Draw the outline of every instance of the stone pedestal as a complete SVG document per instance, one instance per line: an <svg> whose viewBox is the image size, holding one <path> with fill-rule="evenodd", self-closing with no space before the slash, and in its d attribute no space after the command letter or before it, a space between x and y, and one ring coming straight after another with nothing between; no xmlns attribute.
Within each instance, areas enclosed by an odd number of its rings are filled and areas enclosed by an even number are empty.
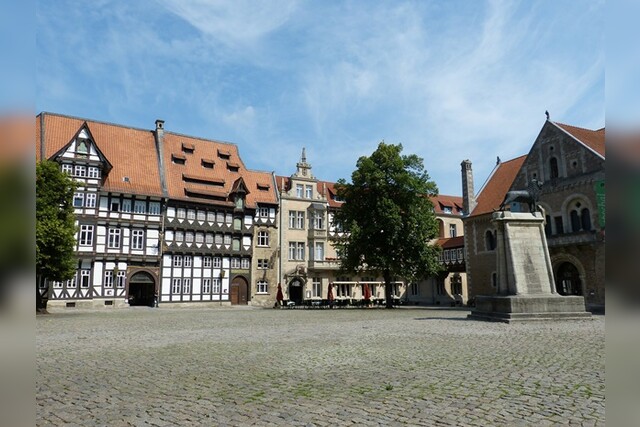
<svg viewBox="0 0 640 427"><path fill-rule="evenodd" d="M585 311L584 297L578 296L561 296L556 293L551 262L544 232L544 219L541 213L517 213L506 211L494 212L492 221L497 229L497 245L496 249L497 263L497 296L476 296L476 306L468 317L471 319L509 322L527 320L536 320L590 318L591 314Z"/></svg>

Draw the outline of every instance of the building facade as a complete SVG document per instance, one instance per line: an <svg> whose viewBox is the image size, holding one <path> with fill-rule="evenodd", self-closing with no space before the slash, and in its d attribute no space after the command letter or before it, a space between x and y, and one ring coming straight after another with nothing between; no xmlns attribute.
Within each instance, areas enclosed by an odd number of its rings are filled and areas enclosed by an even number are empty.
<svg viewBox="0 0 640 427"><path fill-rule="evenodd" d="M468 255L467 265L470 293L476 295L495 293L496 280L495 255L495 230L490 220L492 212L498 209L507 191L528 190L538 192L538 204L545 212L545 228L557 292L561 295L583 295L588 309L604 309L604 264L605 248L604 243L605 217L604 213L605 159L605 129L589 130L547 120L527 155L497 165L484 188L478 193L476 205L469 216L464 219L466 246ZM525 204L514 203L509 208L514 211L527 211L531 208ZM463 162L463 183L470 179ZM467 193L469 204L473 205L474 199Z"/></svg>
<svg viewBox="0 0 640 427"><path fill-rule="evenodd" d="M164 131L164 121L158 120L154 130L146 130L42 112L36 119L37 159L55 160L79 185L73 201L76 213L78 270L75 278L64 283L44 282L42 292L48 292L50 305L77 306L102 306L200 303L205 304L262 304L275 298L275 271L273 263L265 266L261 260L275 252L278 202L273 174L250 170L245 167L234 144L197 138Z"/></svg>

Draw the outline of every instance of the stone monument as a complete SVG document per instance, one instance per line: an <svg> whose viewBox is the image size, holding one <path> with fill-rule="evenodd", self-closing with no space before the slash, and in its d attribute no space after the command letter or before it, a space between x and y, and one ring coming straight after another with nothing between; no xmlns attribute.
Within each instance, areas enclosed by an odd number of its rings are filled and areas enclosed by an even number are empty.
<svg viewBox="0 0 640 427"><path fill-rule="evenodd" d="M526 212L501 211L494 212L492 220L497 229L497 294L490 296L476 296L476 306L468 317L471 319L509 322L528 320L545 320L591 318L591 313L585 311L584 297L580 296L562 296L556 293L551 262L544 231L544 214L538 211Z"/></svg>

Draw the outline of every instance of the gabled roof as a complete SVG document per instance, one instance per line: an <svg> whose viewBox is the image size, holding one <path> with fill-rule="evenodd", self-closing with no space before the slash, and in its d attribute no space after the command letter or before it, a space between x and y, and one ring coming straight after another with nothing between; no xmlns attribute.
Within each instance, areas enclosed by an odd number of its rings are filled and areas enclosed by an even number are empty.
<svg viewBox="0 0 640 427"><path fill-rule="evenodd" d="M96 145L113 166L103 183L103 190L107 191L154 196L161 196L162 192L154 136L153 132L124 126L88 120L67 116L43 112L36 119L36 151L38 161L42 158L50 159L73 139L85 123L91 134Z"/></svg>
<svg viewBox="0 0 640 427"><path fill-rule="evenodd" d="M443 195L438 195L436 196L431 196L430 199L434 207L434 211L436 214L455 215L461 215L463 208L463 202L462 197L457 196ZM451 212L447 213L444 211L445 207L451 208Z"/></svg>
<svg viewBox="0 0 640 427"><path fill-rule="evenodd" d="M570 135L579 142L603 158L605 158L605 127L597 130L591 130L556 122L550 122L552 123L566 133Z"/></svg>
<svg viewBox="0 0 640 427"><path fill-rule="evenodd" d="M336 200L337 192L335 187L336 183L327 181L316 181L316 189L319 194L325 196L329 206L333 208L338 208L342 206L344 202ZM276 176L276 180L277 186L279 191L289 191L291 188L291 178L283 176Z"/></svg>
<svg viewBox="0 0 640 427"><path fill-rule="evenodd" d="M486 183L476 198L477 204L470 216L476 216L492 212L498 208L504 199L504 197L511 186L517 174L528 156L524 155L513 159L499 163L494 169Z"/></svg>

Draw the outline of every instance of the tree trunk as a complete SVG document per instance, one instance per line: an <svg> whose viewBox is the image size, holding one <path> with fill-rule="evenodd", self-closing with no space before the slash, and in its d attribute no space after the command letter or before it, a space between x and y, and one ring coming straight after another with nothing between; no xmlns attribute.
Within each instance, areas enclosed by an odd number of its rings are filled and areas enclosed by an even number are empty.
<svg viewBox="0 0 640 427"><path fill-rule="evenodd" d="M385 270L383 274L383 275L385 282L385 299L386 303L385 308L389 309L393 307L392 290L391 275L389 270Z"/></svg>
<svg viewBox="0 0 640 427"><path fill-rule="evenodd" d="M42 313L47 313L47 306L49 291L48 287L43 297L39 284L45 279L41 276L37 276L36 285L36 311Z"/></svg>

